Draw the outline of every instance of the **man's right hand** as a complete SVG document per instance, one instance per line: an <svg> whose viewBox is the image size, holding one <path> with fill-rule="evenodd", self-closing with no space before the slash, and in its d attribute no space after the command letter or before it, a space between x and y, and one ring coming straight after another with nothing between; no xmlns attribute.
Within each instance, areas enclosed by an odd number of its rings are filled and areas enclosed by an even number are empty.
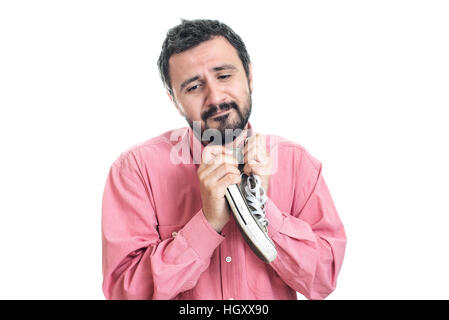
<svg viewBox="0 0 449 320"><path fill-rule="evenodd" d="M197 172L200 183L200 190L203 207L203 212L210 225L219 233L230 218L230 211L225 196L226 188L233 184L237 184L241 182L241 178L237 160L231 154L227 153L224 146L213 145L204 147L202 157L202 161Z"/></svg>

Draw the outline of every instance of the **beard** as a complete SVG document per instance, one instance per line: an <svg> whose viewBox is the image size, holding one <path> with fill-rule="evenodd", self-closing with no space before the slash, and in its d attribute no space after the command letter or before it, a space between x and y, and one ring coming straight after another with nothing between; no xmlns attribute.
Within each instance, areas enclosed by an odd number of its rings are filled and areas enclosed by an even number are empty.
<svg viewBox="0 0 449 320"><path fill-rule="evenodd" d="M192 128L195 135L201 142L204 145L212 144L213 145L224 145L235 140L245 128L248 122L252 108L252 102L251 95L248 94L245 106L241 107L234 101L222 103L218 105L213 105L201 115L201 129L199 130L198 126L194 126L194 121L186 117L185 117L191 128ZM228 110L234 110L237 116L236 118L232 119L231 115L232 111L226 114L212 118L215 114ZM212 128L208 125L208 120L213 121L216 126Z"/></svg>

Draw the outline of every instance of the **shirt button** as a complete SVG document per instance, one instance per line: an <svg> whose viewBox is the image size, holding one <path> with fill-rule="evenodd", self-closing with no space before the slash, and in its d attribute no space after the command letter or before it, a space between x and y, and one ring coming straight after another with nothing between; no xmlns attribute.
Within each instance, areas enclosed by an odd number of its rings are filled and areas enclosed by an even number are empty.
<svg viewBox="0 0 449 320"><path fill-rule="evenodd" d="M231 259L232 260L230 256L229 256L227 257L226 257L225 261L229 263L230 261L231 263Z"/></svg>
<svg viewBox="0 0 449 320"><path fill-rule="evenodd" d="M177 232L172 232L172 236L175 237L177 236Z"/></svg>

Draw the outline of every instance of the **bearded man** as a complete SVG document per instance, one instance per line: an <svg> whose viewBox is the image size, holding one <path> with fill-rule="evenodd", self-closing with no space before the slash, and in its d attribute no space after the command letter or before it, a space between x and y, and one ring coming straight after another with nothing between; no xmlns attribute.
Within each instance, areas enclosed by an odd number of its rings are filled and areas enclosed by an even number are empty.
<svg viewBox="0 0 449 320"><path fill-rule="evenodd" d="M105 186L102 211L103 271L103 292L108 299L297 299L297 291L309 299L323 299L334 290L345 252L346 238L344 229L322 175L322 164L299 144L277 136L256 133L249 121L252 110L253 79L250 59L243 41L230 27L218 21L210 20L185 20L168 31L158 62L161 77L172 103L190 126L169 131L127 150L112 164ZM267 199L263 206L267 227L266 232L277 250L276 258L268 263L261 260L249 246L235 220L225 194L228 187L241 183L242 173L258 177ZM242 144L242 163L238 162L230 147Z"/></svg>

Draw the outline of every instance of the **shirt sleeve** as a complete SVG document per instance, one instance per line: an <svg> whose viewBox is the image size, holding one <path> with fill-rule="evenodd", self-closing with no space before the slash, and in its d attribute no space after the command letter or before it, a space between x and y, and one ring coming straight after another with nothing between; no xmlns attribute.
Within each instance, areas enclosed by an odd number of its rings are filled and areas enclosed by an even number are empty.
<svg viewBox="0 0 449 320"><path fill-rule="evenodd" d="M343 225L338 215L327 186L322 175L321 164L306 151L302 151L301 160L294 170L296 182L293 208L291 213L282 212L271 199L267 199L265 211L269 224L268 232L276 246L278 253L276 259L270 264L286 284L309 299L323 299L335 289L337 277L343 261L346 243L346 237Z"/></svg>
<svg viewBox="0 0 449 320"><path fill-rule="evenodd" d="M180 293L194 287L202 273L208 268L213 251L224 239L207 222L201 209L175 236L162 241L159 235L157 227L157 220L152 202L151 190L147 187L139 175L138 170L131 170L114 163L111 168L108 175L103 196L102 211L103 287L104 296L108 299L174 299Z"/></svg>

